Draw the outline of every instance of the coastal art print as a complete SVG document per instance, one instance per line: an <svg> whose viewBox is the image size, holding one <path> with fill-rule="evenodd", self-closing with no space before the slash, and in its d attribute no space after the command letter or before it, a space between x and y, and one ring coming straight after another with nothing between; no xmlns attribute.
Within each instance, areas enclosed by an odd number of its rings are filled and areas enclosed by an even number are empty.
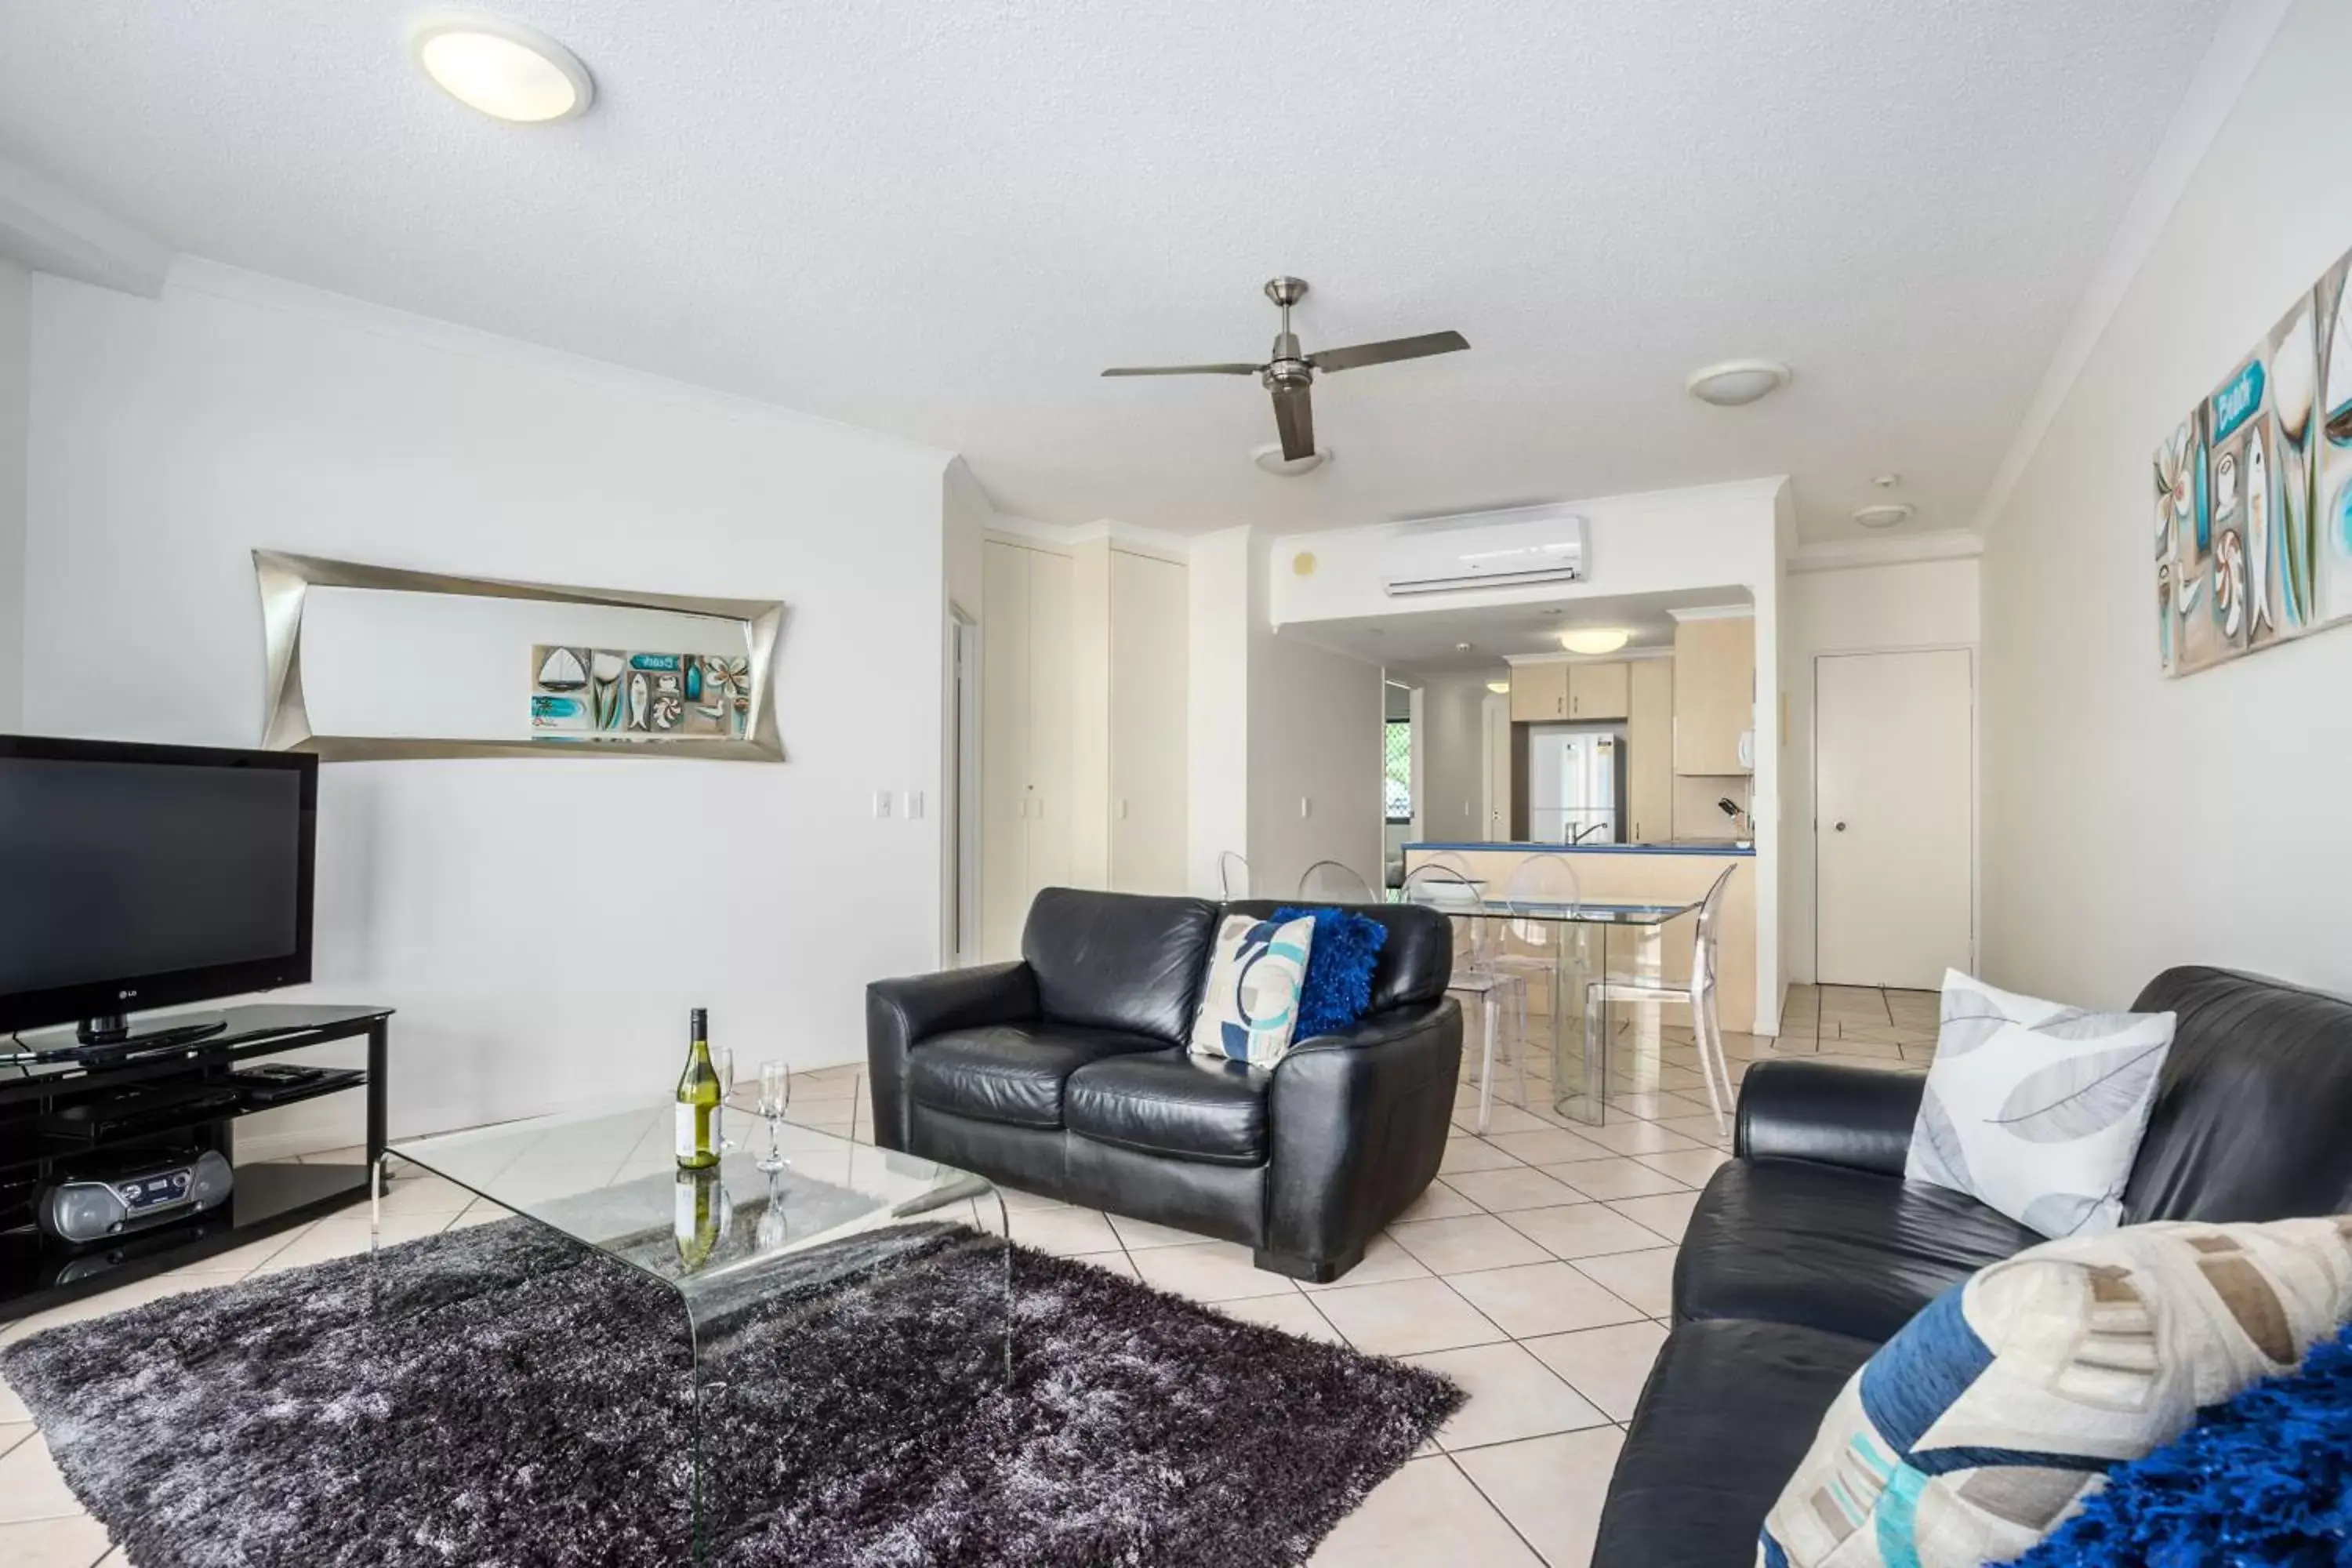
<svg viewBox="0 0 2352 1568"><path fill-rule="evenodd" d="M748 658L704 655L614 650L540 644L532 648L530 712L533 738L625 742L656 740L741 740L749 726L751 700Z"/></svg>
<svg viewBox="0 0 2352 1568"><path fill-rule="evenodd" d="M2155 552L2158 655L2167 676L2186 675L2352 616L2352 302L2346 299L2352 256L2341 258L2160 446L2155 459Z"/></svg>

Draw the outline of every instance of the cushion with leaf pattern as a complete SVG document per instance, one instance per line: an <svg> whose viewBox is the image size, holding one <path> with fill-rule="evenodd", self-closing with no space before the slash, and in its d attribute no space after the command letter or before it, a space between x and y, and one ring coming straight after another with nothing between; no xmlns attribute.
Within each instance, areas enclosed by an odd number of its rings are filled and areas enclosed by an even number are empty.
<svg viewBox="0 0 2352 1568"><path fill-rule="evenodd" d="M2084 1236L2114 1230L2122 1219L2121 1195L2139 1148L2174 1033L2176 1015L2095 1012L2000 991L1955 970L1944 977L1938 1041L1906 1160L1906 1178L1962 1192L2046 1237Z"/></svg>

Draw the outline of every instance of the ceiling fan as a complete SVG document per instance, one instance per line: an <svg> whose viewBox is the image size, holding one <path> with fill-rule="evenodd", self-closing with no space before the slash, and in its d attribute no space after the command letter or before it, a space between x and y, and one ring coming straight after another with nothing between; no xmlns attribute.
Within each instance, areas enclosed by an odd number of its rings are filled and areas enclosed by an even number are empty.
<svg viewBox="0 0 2352 1568"><path fill-rule="evenodd" d="M1310 389L1316 372L1335 372L1465 350L1471 346L1459 332L1449 331L1306 354L1291 329L1291 309L1309 289L1305 279L1279 276L1265 284L1265 292L1281 310L1281 324L1269 361L1262 364L1227 363L1112 368L1102 373L1106 377L1194 374L1257 375L1272 395L1284 459L1297 462L1316 453Z"/></svg>

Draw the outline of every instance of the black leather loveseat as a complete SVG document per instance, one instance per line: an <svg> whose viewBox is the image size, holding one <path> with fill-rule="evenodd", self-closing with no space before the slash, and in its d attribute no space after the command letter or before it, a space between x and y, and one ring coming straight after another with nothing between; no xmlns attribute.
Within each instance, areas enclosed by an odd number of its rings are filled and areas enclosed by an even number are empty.
<svg viewBox="0 0 2352 1568"><path fill-rule="evenodd" d="M1269 914L1278 906L1048 889L1033 902L1018 962L872 984L867 999L868 1056L877 1142L1032 1191L1251 1247L1258 1267L1323 1283L1359 1262L1368 1241L1433 1180L1446 1143L1462 1048L1459 1007L1446 994L1454 947L1448 921L1427 907L1381 904L1358 910L1387 927L1368 1016L1349 1031L1299 1041L1273 1070L1191 1054L1184 1048L1223 913Z"/></svg>
<svg viewBox="0 0 2352 1568"><path fill-rule="evenodd" d="M1906 1155L1921 1096L1919 1076L1818 1063L1775 1061L1750 1068L1739 1095L1735 1159L1716 1172L1689 1223L1675 1274L1674 1328L1643 1394L1612 1479L1593 1561L1596 1568L1748 1568L1761 1523L1847 1377L1930 1299L1979 1268L2043 1239L1961 1194L1902 1180ZM2339 1213L2352 1207L2352 1003L2214 968L2168 970L2142 991L2135 1010L2179 1014L2176 1039L2124 1199L2126 1220L2252 1221Z"/></svg>

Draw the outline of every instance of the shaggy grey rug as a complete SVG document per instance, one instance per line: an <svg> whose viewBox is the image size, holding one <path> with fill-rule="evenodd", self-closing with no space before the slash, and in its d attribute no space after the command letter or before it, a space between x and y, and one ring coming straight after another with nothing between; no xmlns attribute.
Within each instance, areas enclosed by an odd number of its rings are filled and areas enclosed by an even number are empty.
<svg viewBox="0 0 2352 1568"><path fill-rule="evenodd" d="M692 1443L686 1339L674 1299L658 1286L522 1221L456 1231L361 1258L288 1272L41 1332L0 1352L0 1369L30 1406L72 1489L142 1568L583 1568L686 1562ZM732 1568L943 1564L1294 1564L1463 1401L1458 1388L1429 1373L1234 1321L1091 1267L1015 1248L1014 1379L1002 1380L1003 1344L972 1331L1005 1276L1003 1248L944 1228L918 1249L878 1257L851 1282L782 1286L748 1301L722 1333L725 1390L704 1426L719 1520L713 1559Z"/></svg>

